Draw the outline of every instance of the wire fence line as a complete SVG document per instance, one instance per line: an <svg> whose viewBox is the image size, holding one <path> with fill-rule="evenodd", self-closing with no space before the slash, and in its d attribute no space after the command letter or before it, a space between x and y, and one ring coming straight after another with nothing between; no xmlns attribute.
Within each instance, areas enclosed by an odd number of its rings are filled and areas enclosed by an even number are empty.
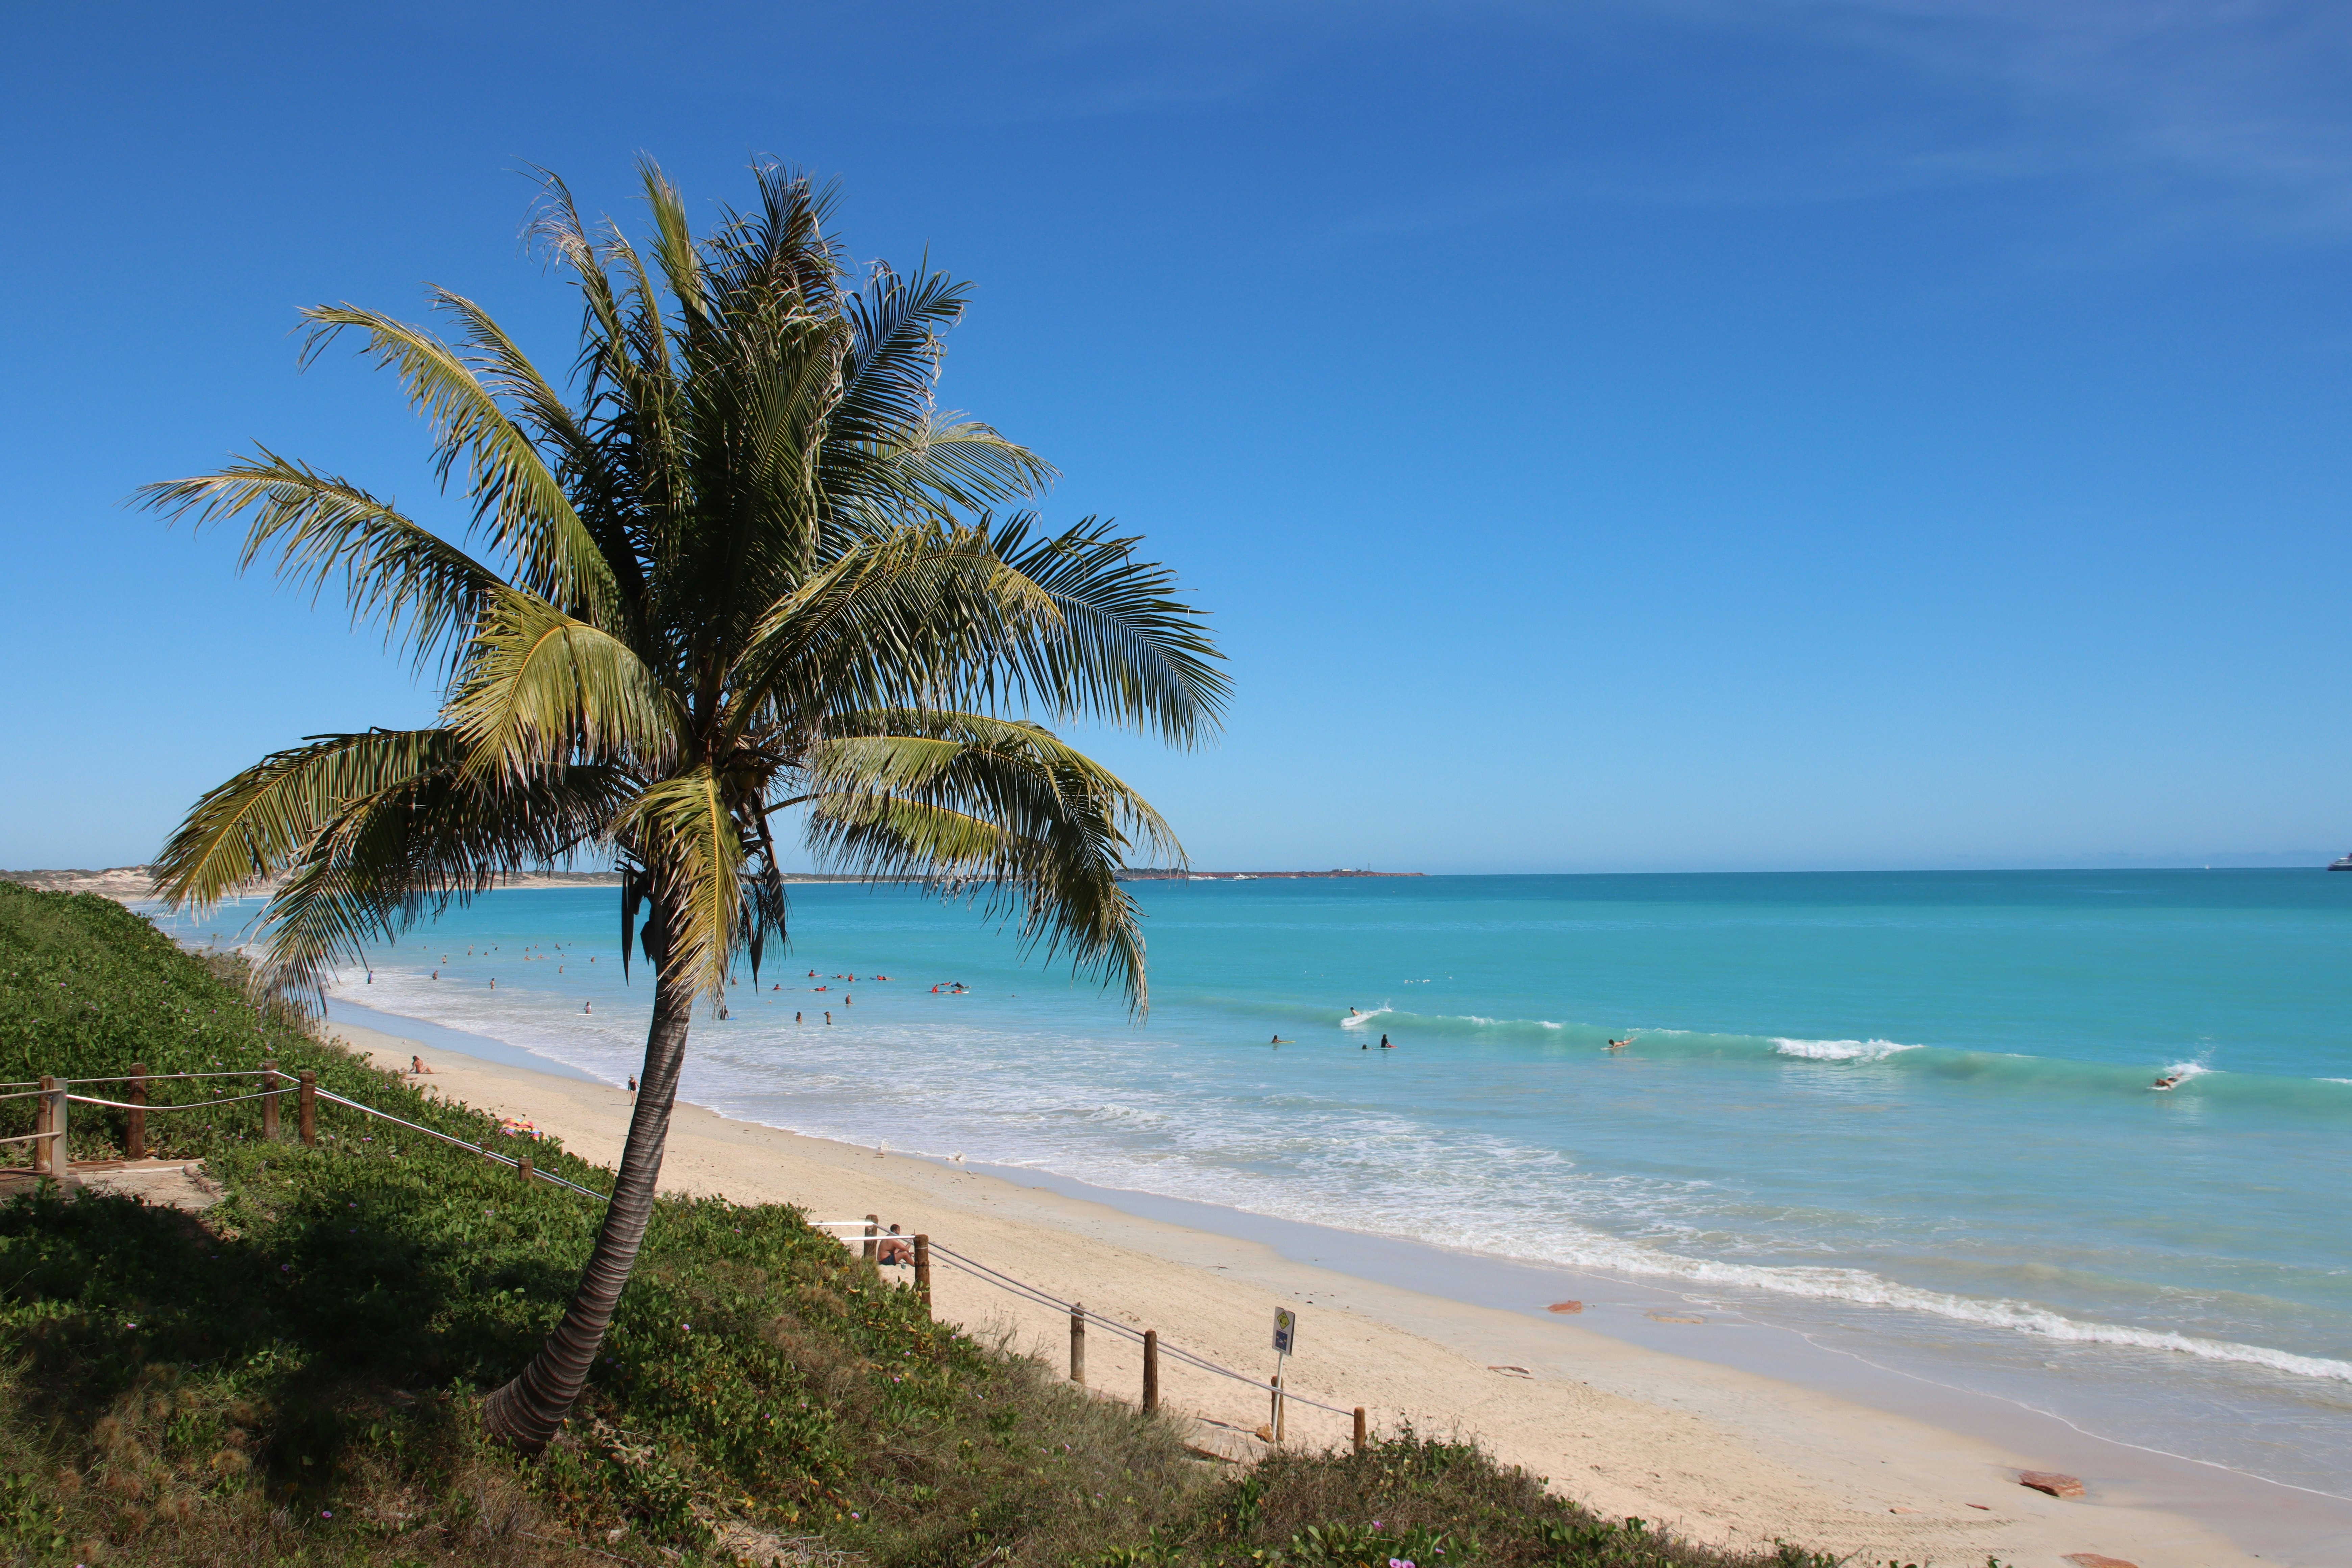
<svg viewBox="0 0 2352 1568"><path fill-rule="evenodd" d="M933 1242L929 1246L931 1255L947 1258L951 1265L1014 1295L1074 1315L1083 1310L1078 1304L1059 1300L1044 1290ZM1327 1405L1293 1392L1267 1379L1256 1378L1223 1366L1196 1353L1161 1341L1156 1343L1160 1352L1187 1365L1271 1393L1279 1393L1284 1399L1352 1418L1354 1411ZM1098 1324L1139 1344L1144 1339L1143 1332L1114 1320L1087 1311L1084 1321L1089 1324Z"/></svg>
<svg viewBox="0 0 2352 1568"><path fill-rule="evenodd" d="M521 1160L497 1152L488 1147L411 1121L322 1089L315 1091L320 1099L328 1100L473 1152L512 1168L520 1169ZM608 1195L551 1173L533 1168L532 1174L537 1178L606 1203L611 1202Z"/></svg>

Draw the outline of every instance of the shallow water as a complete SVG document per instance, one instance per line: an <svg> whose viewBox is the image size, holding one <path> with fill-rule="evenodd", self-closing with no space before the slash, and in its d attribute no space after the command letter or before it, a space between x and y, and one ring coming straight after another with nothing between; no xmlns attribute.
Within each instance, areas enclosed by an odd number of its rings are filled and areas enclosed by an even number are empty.
<svg viewBox="0 0 2352 1568"><path fill-rule="evenodd" d="M2352 1041L2341 1021L2352 962L2352 876L2269 870L1423 879L1137 885L1150 917L1153 1013L1135 1028L1116 999L1018 962L1009 937L900 889L794 888L794 951L730 993L729 1020L698 1020L685 1093L719 1110L828 1137L1053 1171L1094 1183L1637 1278L1807 1332L1906 1372L2050 1410L2095 1432L2335 1494L2352 1469L2352 1283L2342 1212L2352 1168ZM635 1065L650 986L623 984L611 889L501 892L453 913L344 980L350 1001L494 1037L615 1079ZM2161 1070L2186 1074L2170 1093L2148 1089Z"/></svg>

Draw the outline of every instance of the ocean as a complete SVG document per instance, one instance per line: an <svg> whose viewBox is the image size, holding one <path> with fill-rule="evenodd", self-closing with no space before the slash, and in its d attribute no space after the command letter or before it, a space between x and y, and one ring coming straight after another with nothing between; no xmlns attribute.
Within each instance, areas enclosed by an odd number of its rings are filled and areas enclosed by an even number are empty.
<svg viewBox="0 0 2352 1568"><path fill-rule="evenodd" d="M791 950L730 992L728 1019L697 1019L683 1095L726 1113L801 1131L1555 1267L1736 1321L1782 1328L1904 1376L2052 1414L2086 1432L2335 1497L2352 1491L2352 877L2302 870L2128 871L1480 877L1144 883L1153 1008L1138 1026L1118 998L1020 956L1010 931L903 888L795 886ZM501 891L383 949L337 985L342 1002L483 1035L617 1082L640 1056L651 984L622 977L614 890ZM237 909L168 926L187 939L233 938Z"/></svg>

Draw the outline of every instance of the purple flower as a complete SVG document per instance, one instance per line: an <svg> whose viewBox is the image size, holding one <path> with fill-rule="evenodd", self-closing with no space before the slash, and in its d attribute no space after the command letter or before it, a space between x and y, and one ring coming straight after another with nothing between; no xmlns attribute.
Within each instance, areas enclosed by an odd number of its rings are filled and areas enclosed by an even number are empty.
<svg viewBox="0 0 2352 1568"><path fill-rule="evenodd" d="M321 1510L321 1518L326 1519L331 1519L332 1515L331 1510Z"/></svg>

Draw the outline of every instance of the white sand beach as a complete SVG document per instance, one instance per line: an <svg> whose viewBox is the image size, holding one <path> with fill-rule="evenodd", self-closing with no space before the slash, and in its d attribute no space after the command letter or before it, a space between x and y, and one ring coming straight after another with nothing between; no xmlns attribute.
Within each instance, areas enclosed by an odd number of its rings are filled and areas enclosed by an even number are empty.
<svg viewBox="0 0 2352 1568"><path fill-rule="evenodd" d="M2092 1478L2088 1497L2064 1501L2020 1487L2016 1475L2047 1460L1747 1372L1639 1347L1555 1320L1474 1306L1297 1263L1266 1247L936 1162L789 1133L680 1103L671 1124L663 1189L801 1205L815 1220L877 1215L1056 1296L1259 1377L1273 1370L1268 1332L1277 1305L1301 1310L1300 1342L1287 1386L1329 1406L1367 1408L1375 1431L1409 1421L1423 1431L1464 1436L1548 1479L1556 1489L1609 1515L1636 1515L1710 1542L1761 1546L1780 1539L1867 1560L2046 1568L2112 1558L2144 1568L2207 1568L2263 1561L2202 1525ZM617 1159L631 1108L625 1089L474 1058L341 1023L331 1031L384 1068L425 1058L433 1091L495 1113L522 1116L592 1161ZM980 1335L1000 1335L1059 1369L1066 1364L1067 1319L943 1265L934 1269L935 1310ZM1267 1421L1265 1392L1161 1358L1162 1399L1171 1406L1246 1433ZM1139 1394L1140 1353L1130 1342L1100 1331L1088 1336L1088 1384L1131 1399ZM1293 1404L1286 1431L1292 1443L1345 1443L1349 1418Z"/></svg>

